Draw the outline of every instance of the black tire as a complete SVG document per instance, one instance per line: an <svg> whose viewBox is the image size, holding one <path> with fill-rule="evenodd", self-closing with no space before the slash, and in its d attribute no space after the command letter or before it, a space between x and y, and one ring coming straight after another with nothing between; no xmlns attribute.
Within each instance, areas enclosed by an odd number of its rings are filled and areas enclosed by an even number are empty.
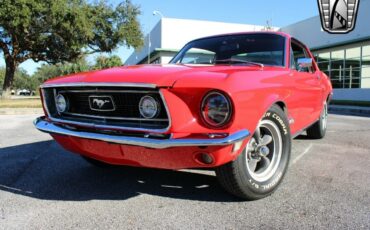
<svg viewBox="0 0 370 230"><path fill-rule="evenodd" d="M114 165L109 164L95 159L81 155L82 158L86 161L92 165L97 167L100 168L105 168L114 167Z"/></svg>
<svg viewBox="0 0 370 230"><path fill-rule="evenodd" d="M306 130L307 134L308 137L312 139L321 139L325 136L327 128L328 107L328 106L327 102L325 102L322 110L320 116L319 120Z"/></svg>
<svg viewBox="0 0 370 230"><path fill-rule="evenodd" d="M266 113L258 125L256 132L250 140L247 146L235 161L229 163L216 168L216 174L221 186L230 193L245 200L255 200L263 198L272 194L280 184L285 174L289 164L291 149L291 136L288 121L284 112L278 105L273 105ZM273 137L268 144L264 145L265 136ZM261 151L263 146L268 147L270 151ZM253 168L249 164L254 162L257 162ZM255 142L258 135L260 143ZM265 177L259 176L264 174L267 173ZM268 160L265 158L269 158L270 162L267 165ZM271 165L270 172L268 170ZM271 148L274 151L270 152ZM260 156L260 161L257 160ZM263 165L260 168L259 164Z"/></svg>

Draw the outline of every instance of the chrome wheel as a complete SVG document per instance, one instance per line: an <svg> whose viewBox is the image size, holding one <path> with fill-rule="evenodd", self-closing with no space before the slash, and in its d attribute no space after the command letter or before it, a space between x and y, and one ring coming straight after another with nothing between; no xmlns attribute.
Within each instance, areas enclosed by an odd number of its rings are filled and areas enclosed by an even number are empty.
<svg viewBox="0 0 370 230"><path fill-rule="evenodd" d="M325 102L323 110L321 116L321 124L322 130L326 130L327 125L328 109L327 103Z"/></svg>
<svg viewBox="0 0 370 230"><path fill-rule="evenodd" d="M283 179L289 164L291 149L291 139L289 123L285 113L278 105L273 105L264 115L258 124L255 132L246 147L242 152L235 160L216 168L216 175L222 186L229 192L234 195L247 200L256 200L267 196L273 193L279 185Z"/></svg>
<svg viewBox="0 0 370 230"><path fill-rule="evenodd" d="M259 182L263 182L269 180L275 173L279 165L282 153L282 139L281 134L279 128L273 121L269 120L262 120L259 124L256 130L254 136L250 140L247 146L247 161L246 163L248 172L253 179Z"/></svg>

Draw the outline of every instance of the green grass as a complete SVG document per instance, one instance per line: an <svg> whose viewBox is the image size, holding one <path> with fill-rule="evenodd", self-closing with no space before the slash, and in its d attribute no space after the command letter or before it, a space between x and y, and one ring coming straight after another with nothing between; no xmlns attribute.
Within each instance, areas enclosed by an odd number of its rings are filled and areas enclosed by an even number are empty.
<svg viewBox="0 0 370 230"><path fill-rule="evenodd" d="M40 98L34 98L30 99L0 99L0 108L40 108L42 107Z"/></svg>

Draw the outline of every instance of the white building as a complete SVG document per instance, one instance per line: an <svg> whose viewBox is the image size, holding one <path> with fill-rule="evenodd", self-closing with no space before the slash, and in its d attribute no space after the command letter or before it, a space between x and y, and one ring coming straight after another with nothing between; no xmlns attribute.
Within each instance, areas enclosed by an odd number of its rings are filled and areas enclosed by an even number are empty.
<svg viewBox="0 0 370 230"><path fill-rule="evenodd" d="M311 18L280 28L280 30L290 34L305 43L313 52L318 62L320 69L330 76L334 89L334 99L339 100L347 100L370 101L370 0L361 0L355 29L351 33L345 34L330 34L322 30L319 16ZM155 26L150 33L145 39L145 43L142 49L134 52L127 60L125 64L130 65L148 63L168 63L175 54L188 42L197 38L219 34L248 31L258 31L265 30L263 26L204 21L167 18L162 18ZM272 28L277 31L279 28Z"/></svg>

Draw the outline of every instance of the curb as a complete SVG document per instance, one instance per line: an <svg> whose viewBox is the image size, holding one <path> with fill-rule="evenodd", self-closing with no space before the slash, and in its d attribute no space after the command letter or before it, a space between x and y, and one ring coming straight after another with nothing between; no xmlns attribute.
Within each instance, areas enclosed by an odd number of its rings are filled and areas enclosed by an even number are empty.
<svg viewBox="0 0 370 230"><path fill-rule="evenodd" d="M0 108L0 115L20 115L37 114L43 114L43 109L41 108Z"/></svg>
<svg viewBox="0 0 370 230"><path fill-rule="evenodd" d="M352 115L357 116L370 117L370 107L349 106L344 106L330 105L329 108L329 113L343 115Z"/></svg>

